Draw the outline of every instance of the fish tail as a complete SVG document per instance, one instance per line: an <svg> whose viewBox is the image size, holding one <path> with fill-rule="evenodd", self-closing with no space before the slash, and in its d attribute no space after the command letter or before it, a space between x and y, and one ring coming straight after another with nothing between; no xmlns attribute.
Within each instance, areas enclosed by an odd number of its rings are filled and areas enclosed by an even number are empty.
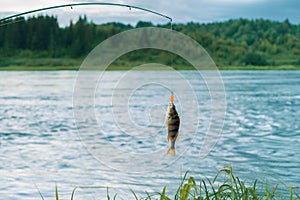
<svg viewBox="0 0 300 200"><path fill-rule="evenodd" d="M167 155L169 154L173 154L171 155L176 156L176 152L174 147L170 147L167 151Z"/></svg>

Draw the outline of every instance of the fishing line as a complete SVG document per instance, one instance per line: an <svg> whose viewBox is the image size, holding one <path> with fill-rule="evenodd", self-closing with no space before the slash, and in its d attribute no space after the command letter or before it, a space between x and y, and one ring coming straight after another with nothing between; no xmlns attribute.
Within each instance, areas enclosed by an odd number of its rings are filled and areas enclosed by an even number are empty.
<svg viewBox="0 0 300 200"><path fill-rule="evenodd" d="M47 10L58 9L56 8L70 7L72 10L74 7L81 6L112 6L125 7L129 8L129 10L135 9L140 10L154 14L162 17L167 19L171 22L172 22L172 18L164 14L148 9L132 5L115 3L108 3L102 2L104 3L96 2L84 2L86 3L81 3L65 4L54 6L46 7L38 9L28 11L16 14L0 19L0 22L6 21L6 20L29 14Z"/></svg>

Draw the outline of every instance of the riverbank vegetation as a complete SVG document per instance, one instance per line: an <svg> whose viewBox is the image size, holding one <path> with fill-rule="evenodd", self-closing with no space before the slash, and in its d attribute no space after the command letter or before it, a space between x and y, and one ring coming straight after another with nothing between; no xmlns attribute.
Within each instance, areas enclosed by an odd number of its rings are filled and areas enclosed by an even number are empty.
<svg viewBox="0 0 300 200"><path fill-rule="evenodd" d="M299 187L288 186L283 183L279 183L274 185L269 185L267 178L261 181L257 180L253 182L241 179L233 174L233 169L231 165L229 167L225 167L218 171L217 175L213 179L205 178L199 181L198 181L193 177L188 177L188 172L186 172L176 192L172 194L167 191L167 186L164 187L161 192L157 192L151 193L145 192L145 195L137 194L132 190L132 199L139 200L150 200L154 199L167 200L209 200L213 199L218 200L270 200L274 199L281 200L300 200ZM124 199L116 194L110 197L109 188L103 187L78 187L73 189L70 199L73 200L76 196L76 189L100 189L104 191L106 190L106 196L108 200L113 199ZM59 194L57 186L55 192L56 200L59 200ZM42 199L44 199L42 194L40 193Z"/></svg>
<svg viewBox="0 0 300 200"><path fill-rule="evenodd" d="M138 22L135 26L119 23L109 23L97 25L85 17L80 17L75 23L71 22L67 27L60 27L57 18L52 16L44 16L40 16L25 18L17 18L13 20L0 23L0 70L19 69L43 69L47 70L66 69L78 69L82 61L93 48L101 42L113 35L126 30L142 27L157 27L170 28L170 24L158 25L154 25L150 22ZM220 69L300 69L300 25L291 24L288 20L281 22L259 19L255 20L241 19L236 19L223 22L205 23L196 23L192 22L184 24L173 24L173 29L183 33L191 37L201 44L208 52ZM136 64L153 63L160 63L177 67L177 69L186 69L189 64L183 59L178 56L171 55L170 53L161 51L153 51L145 49L128 53L116 61L113 65L118 66L118 69Z"/></svg>

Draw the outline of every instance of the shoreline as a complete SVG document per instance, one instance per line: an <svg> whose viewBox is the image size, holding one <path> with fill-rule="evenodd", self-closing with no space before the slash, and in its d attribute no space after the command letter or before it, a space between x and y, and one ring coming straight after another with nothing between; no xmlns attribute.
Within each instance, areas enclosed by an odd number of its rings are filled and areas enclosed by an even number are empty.
<svg viewBox="0 0 300 200"><path fill-rule="evenodd" d="M278 71L286 71L290 70L292 71L296 71L300 70L300 66L294 65L282 65L278 66L224 66L218 67L218 70L223 71L230 71L228 70L235 71L273 71L271 70ZM80 68L80 66L6 66L4 67L0 67L0 71L78 71ZM106 71L124 71L132 69L132 67L117 66L108 67ZM173 66L174 70L197 70L190 66ZM166 69L162 69L150 68L149 69L149 70L166 71ZM201 69L202 70L209 70L211 69L205 68ZM143 69L143 71L147 71L148 69ZM94 70L96 69L92 69L90 70Z"/></svg>

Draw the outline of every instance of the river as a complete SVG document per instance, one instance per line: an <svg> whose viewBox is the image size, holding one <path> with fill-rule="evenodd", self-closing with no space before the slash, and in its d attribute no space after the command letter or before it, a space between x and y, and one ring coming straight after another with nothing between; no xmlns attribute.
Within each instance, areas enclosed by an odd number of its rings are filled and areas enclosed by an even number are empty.
<svg viewBox="0 0 300 200"><path fill-rule="evenodd" d="M0 72L0 193L1 199L11 200L16 199L41 199L39 190L45 199L54 199L56 184L61 198L70 199L73 188L81 186L99 186L99 188L78 188L75 193L75 199L102 199L106 197L107 186L111 197L116 193L120 199L132 198L131 189L141 196L145 196L144 191L160 192L165 184L169 194L176 190L184 173L188 170L198 180L204 177L213 178L219 169L232 163L235 175L252 182L255 178L264 181L267 176L271 186L281 181L290 186L300 186L300 71L222 71L221 76L224 83L226 99L226 111L222 131L211 148L208 155L199 156L207 132L211 124L212 110L210 95L204 81L199 79L195 71L181 71L184 80L188 80L193 89L190 94L181 84L175 90L188 92L182 95L188 100L180 100L181 95L175 96L175 101L181 120L180 136L177 142L177 157L164 155L168 147L164 118L168 103L169 89L158 82L164 77L168 78L167 71L141 72L131 72L138 78L129 80L136 89L130 93L129 99L124 107L115 106L126 94L113 91L125 91L127 82L123 83L120 79L124 78L124 72L112 71L103 79L102 86L96 87L93 111L97 120L92 122L87 120L85 124L79 123L74 117L74 94L78 71L50 71L48 72ZM152 83L141 84L145 77L153 79ZM91 130L90 127L95 127L94 122L99 131ZM189 100L196 97L197 101Z"/></svg>

